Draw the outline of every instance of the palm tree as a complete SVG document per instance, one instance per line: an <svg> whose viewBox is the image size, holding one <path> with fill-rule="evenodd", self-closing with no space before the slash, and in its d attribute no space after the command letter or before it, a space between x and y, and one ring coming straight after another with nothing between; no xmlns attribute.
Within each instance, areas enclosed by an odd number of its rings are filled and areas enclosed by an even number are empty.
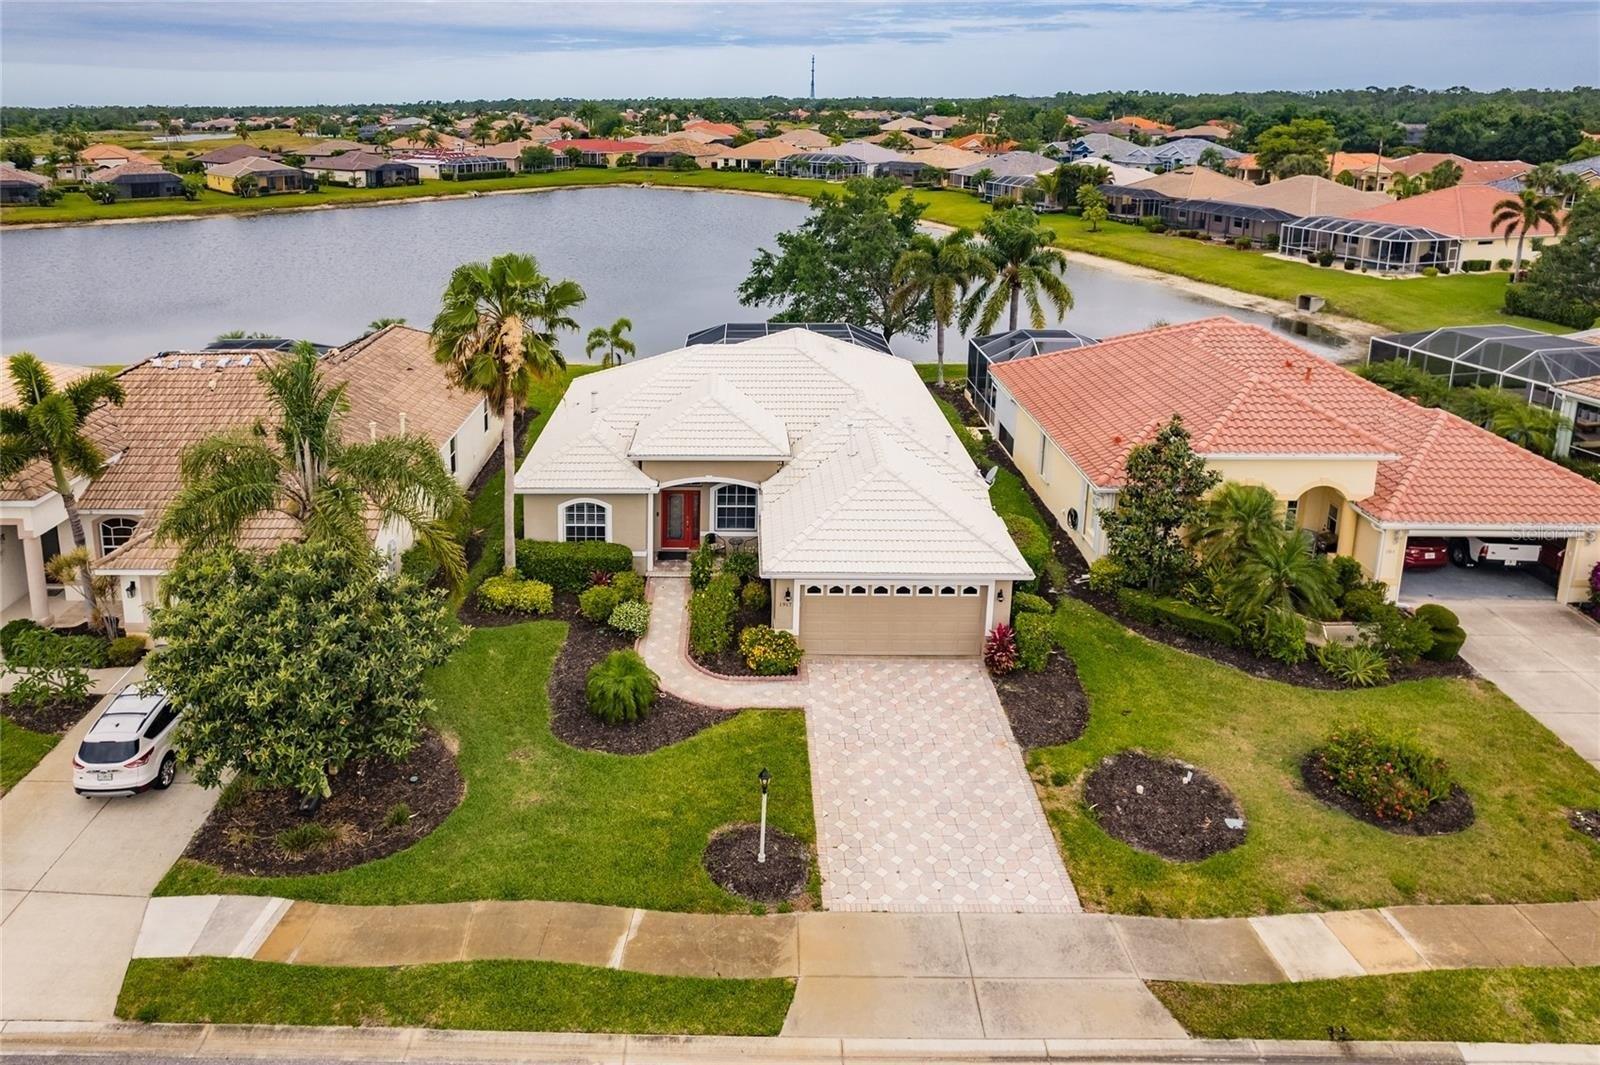
<svg viewBox="0 0 1600 1065"><path fill-rule="evenodd" d="M250 131L244 124L240 124L235 127L234 132L241 142L248 143L250 135Z"/></svg>
<svg viewBox="0 0 1600 1065"><path fill-rule="evenodd" d="M625 317L620 317L609 327L596 327L589 332L586 341L586 355L593 356L597 351L604 350L604 354L600 361L600 366L605 369L620 364L624 358L632 358L636 353L636 346L625 336L633 327L631 320Z"/></svg>
<svg viewBox="0 0 1600 1065"><path fill-rule="evenodd" d="M1463 176L1463 167L1451 160L1447 159L1440 162L1426 172L1427 189L1432 190L1440 190L1452 187L1459 184Z"/></svg>
<svg viewBox="0 0 1600 1065"><path fill-rule="evenodd" d="M157 536L192 548L231 544L249 521L269 514L284 513L298 524L304 541L342 543L360 558L372 555L368 521L404 523L453 584L466 574L462 547L449 531L448 521L465 503L464 494L444 465L434 444L420 435L389 436L362 443L345 443L340 430L349 406L344 385L328 386L322 377L319 354L313 346L301 341L288 359L268 366L259 374L275 413L275 422L219 433L185 448L180 463L182 486L161 520Z"/></svg>
<svg viewBox="0 0 1600 1065"><path fill-rule="evenodd" d="M1279 531L1283 526L1277 501L1269 489L1228 480L1206 501L1201 518L1189 529L1189 542L1204 562L1230 566L1236 563L1256 540Z"/></svg>
<svg viewBox="0 0 1600 1065"><path fill-rule="evenodd" d="M1255 538L1235 565L1226 592L1230 612L1235 618L1254 619L1269 611L1294 611L1321 617L1330 616L1333 610L1330 570L1316 553L1313 538L1307 530L1280 530Z"/></svg>
<svg viewBox="0 0 1600 1065"><path fill-rule="evenodd" d="M403 317L381 317L369 323L367 328L368 334L373 333L392 325L402 325L406 323L407 319Z"/></svg>
<svg viewBox="0 0 1600 1065"><path fill-rule="evenodd" d="M494 129L493 120L487 115L479 115L474 121L471 127L471 137L480 147L486 144L494 137Z"/></svg>
<svg viewBox="0 0 1600 1065"><path fill-rule="evenodd" d="M1559 197L1564 205L1568 204L1584 191L1585 185L1581 176L1574 172L1561 170L1555 163L1547 162L1537 165L1522 176L1523 187L1532 188Z"/></svg>
<svg viewBox="0 0 1600 1065"><path fill-rule="evenodd" d="M1533 405L1522 400L1514 400L1500 407L1490 418L1488 426L1496 435L1538 454L1548 457L1553 453L1558 435L1570 422L1558 411Z"/></svg>
<svg viewBox="0 0 1600 1065"><path fill-rule="evenodd" d="M901 255L894 269L893 282L900 287L895 297L902 311L926 299L931 301L936 333L937 383L942 386L945 382L944 365L945 333L955 316L960 300L976 280L989 281L995 276L995 265L973 244L971 231L959 229L937 240L922 234L915 236L910 247Z"/></svg>
<svg viewBox="0 0 1600 1065"><path fill-rule="evenodd" d="M1398 199L1410 198L1426 190L1425 183L1421 176L1413 177L1403 173L1396 173L1390 183L1388 191Z"/></svg>
<svg viewBox="0 0 1600 1065"><path fill-rule="evenodd" d="M1059 169L1035 175L1033 187L1042 196L1042 202L1059 206L1057 197L1061 187L1061 172Z"/></svg>
<svg viewBox="0 0 1600 1065"><path fill-rule="evenodd" d="M1524 242L1529 232L1545 224L1558 231L1560 227L1560 199L1541 190L1533 188L1523 188L1517 195L1498 202L1494 205L1495 214L1491 221L1492 231L1504 230L1508 238L1513 233L1518 234L1513 269L1513 277L1519 274L1523 257Z"/></svg>
<svg viewBox="0 0 1600 1065"><path fill-rule="evenodd" d="M514 117L507 120L505 124L496 132L496 140L501 143L517 141L525 137L531 127L521 118Z"/></svg>
<svg viewBox="0 0 1600 1065"><path fill-rule="evenodd" d="M1020 303L1026 298L1031 326L1041 330L1046 324L1041 294L1060 318L1073 306L1072 294L1063 278L1068 261L1062 251L1052 246L1053 232L1039 222L1031 210L1022 207L994 211L982 222L983 252L995 270L968 296L959 321L964 332L976 321L978 334L989 333L1009 305L1009 329L1018 329Z"/></svg>
<svg viewBox="0 0 1600 1065"><path fill-rule="evenodd" d="M9 480L35 460L49 464L56 493L61 496L76 545L88 544L70 476L93 478L105 471L106 456L84 432L87 419L96 410L108 404L120 406L125 398L121 385L110 372L97 371L81 377L59 390L44 364L32 353L21 352L8 359L8 371L18 402L0 409L0 480ZM76 574L87 608L95 612L97 600L92 563L85 557ZM115 636L110 619L98 618L108 637Z"/></svg>
<svg viewBox="0 0 1600 1065"><path fill-rule="evenodd" d="M435 359L447 365L452 384L483 395L501 413L505 489L503 520L503 572L509 575L515 572L514 533L515 415L526 403L535 383L565 369L565 360L557 346L557 331L578 328L570 313L586 299L583 289L574 281L551 282L531 256L507 252L486 263L465 263L453 271L432 327Z"/></svg>
<svg viewBox="0 0 1600 1065"><path fill-rule="evenodd" d="M427 148L437 148L441 143L443 139L439 130L429 127L419 131L416 138Z"/></svg>

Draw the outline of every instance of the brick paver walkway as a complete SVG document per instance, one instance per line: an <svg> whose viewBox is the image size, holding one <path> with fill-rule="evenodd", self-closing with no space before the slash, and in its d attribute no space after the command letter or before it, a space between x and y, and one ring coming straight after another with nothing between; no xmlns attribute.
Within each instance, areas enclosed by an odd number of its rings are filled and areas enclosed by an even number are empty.
<svg viewBox="0 0 1600 1065"><path fill-rule="evenodd" d="M697 668L686 656L688 581L686 577L652 576L647 583L652 609L649 629L637 646L640 654L658 675L664 689L683 698L720 709L771 708L790 708L804 705L806 684L804 677L789 679L746 680L715 677Z"/></svg>
<svg viewBox="0 0 1600 1065"><path fill-rule="evenodd" d="M810 660L806 710L824 904L830 910L1074 912L1080 906L993 687L978 660L821 658Z"/></svg>

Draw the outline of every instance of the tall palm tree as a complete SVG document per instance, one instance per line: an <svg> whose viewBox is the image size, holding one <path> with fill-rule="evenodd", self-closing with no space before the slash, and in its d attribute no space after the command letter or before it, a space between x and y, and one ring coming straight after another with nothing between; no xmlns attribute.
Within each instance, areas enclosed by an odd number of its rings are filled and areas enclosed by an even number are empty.
<svg viewBox="0 0 1600 1065"><path fill-rule="evenodd" d="M109 404L119 406L124 402L124 390L112 374L100 370L77 379L59 390L42 361L29 352L21 352L8 359L8 370L18 402L0 409L0 480L10 479L35 460L49 464L56 493L61 497L75 542L81 547L88 544L71 481L72 476L95 478L105 470L106 456L84 431L87 418L96 410ZM76 575L88 610L95 611L97 602L92 563L86 556ZM108 637L114 635L110 619L100 617Z"/></svg>
<svg viewBox="0 0 1600 1065"><path fill-rule="evenodd" d="M633 327L631 320L625 317L620 317L609 327L596 327L589 332L586 339L586 355L592 356L598 351L605 351L599 365L604 368L620 365L623 359L633 357L636 353L636 345L625 336Z"/></svg>
<svg viewBox="0 0 1600 1065"><path fill-rule="evenodd" d="M1254 619L1269 611L1294 611L1321 617L1329 616L1333 609L1330 570L1316 553L1313 537L1307 530L1280 530L1255 538L1233 568L1226 592L1230 613L1241 619Z"/></svg>
<svg viewBox="0 0 1600 1065"><path fill-rule="evenodd" d="M501 143L513 142L525 138L530 128L525 120L517 117L512 117L496 132L496 140Z"/></svg>
<svg viewBox="0 0 1600 1065"><path fill-rule="evenodd" d="M419 141L425 146L430 149L439 147L443 139L439 130L431 127L426 127L418 132L416 136Z"/></svg>
<svg viewBox="0 0 1600 1065"><path fill-rule="evenodd" d="M1497 435L1528 450L1547 457L1554 452L1557 436L1571 423L1559 411L1536 406L1519 399L1515 399L1494 411L1487 426Z"/></svg>
<svg viewBox="0 0 1600 1065"><path fill-rule="evenodd" d="M494 137L494 129L493 120L487 115L479 115L471 125L471 136L474 142L481 146L486 144Z"/></svg>
<svg viewBox="0 0 1600 1065"><path fill-rule="evenodd" d="M959 322L965 331L976 321L978 333L989 333L1008 306L1010 330L1018 329L1020 303L1026 299L1032 328L1045 328L1046 320L1041 295L1061 318L1073 305L1073 296L1063 277L1068 263L1063 252L1052 246L1053 231L1041 224L1030 208L1014 208L993 211L983 222L981 251L994 267L994 274L984 279L966 300Z"/></svg>
<svg viewBox="0 0 1600 1065"><path fill-rule="evenodd" d="M931 302L935 330L939 385L945 384L944 361L946 328L953 322L961 299L974 282L993 280L995 267L973 242L970 230L959 229L938 239L918 233L896 264L892 280L899 288L895 297L903 311L926 299Z"/></svg>
<svg viewBox="0 0 1600 1065"><path fill-rule="evenodd" d="M1491 220L1492 231L1504 230L1508 238L1515 232L1517 240L1513 269L1513 277L1519 274L1523 258L1524 241L1529 233L1543 225L1548 225L1554 230L1560 230L1560 199L1539 189L1525 187L1514 196L1500 201L1494 205L1495 214Z"/></svg>
<svg viewBox="0 0 1600 1065"><path fill-rule="evenodd" d="M1522 176L1523 187L1532 188L1559 197L1565 205L1583 192L1585 185L1582 177L1574 172L1561 170L1556 163L1546 162L1537 165Z"/></svg>
<svg viewBox="0 0 1600 1065"><path fill-rule="evenodd" d="M1057 197L1061 189L1062 175L1060 169L1041 173L1035 176L1033 188L1040 194L1044 203L1055 203L1059 206Z"/></svg>
<svg viewBox="0 0 1600 1065"><path fill-rule="evenodd" d="M1228 566L1235 564L1255 541L1279 531L1283 526L1277 502L1270 490L1260 486L1228 481L1206 500L1200 517L1189 530L1189 542L1203 561Z"/></svg>
<svg viewBox="0 0 1600 1065"><path fill-rule="evenodd" d="M190 548L231 544L249 520L271 513L285 513L298 524L305 541L344 543L359 557L371 556L370 515L383 523L404 522L453 584L466 574L462 546L449 532L448 521L465 503L464 494L442 462L435 444L416 434L389 436L362 443L345 443L340 425L349 408L345 386L326 384L315 347L301 341L288 359L267 366L260 374L274 412L273 422L215 434L184 449L180 465L182 486L161 520L157 535Z"/></svg>
<svg viewBox="0 0 1600 1065"><path fill-rule="evenodd" d="M509 575L515 572L514 530L515 416L526 403L535 383L565 369L565 360L556 343L559 330L578 328L570 313L586 299L583 289L574 281L551 282L531 256L507 252L486 263L465 263L453 271L432 327L435 359L446 365L452 382L465 390L484 395L488 403L501 412L505 492L503 519L503 572Z"/></svg>
<svg viewBox="0 0 1600 1065"><path fill-rule="evenodd" d="M1410 198L1426 190L1426 184L1421 175L1415 177L1402 173L1396 173L1390 183L1388 191L1398 199Z"/></svg>

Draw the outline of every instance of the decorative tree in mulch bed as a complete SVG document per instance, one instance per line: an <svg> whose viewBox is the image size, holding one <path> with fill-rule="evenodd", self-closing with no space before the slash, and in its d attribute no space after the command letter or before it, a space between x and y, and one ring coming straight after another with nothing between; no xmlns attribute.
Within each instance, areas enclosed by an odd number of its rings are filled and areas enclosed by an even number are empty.
<svg viewBox="0 0 1600 1065"><path fill-rule="evenodd" d="M769 825L767 829L765 862L758 862L759 826L755 824L732 824L717 829L710 838L702 858L703 866L714 882L731 894L761 904L777 904L796 901L807 889L810 869L810 847L806 842Z"/></svg>
<svg viewBox="0 0 1600 1065"><path fill-rule="evenodd" d="M1374 826L1399 834L1424 836L1459 832L1472 824L1476 815L1470 797L1450 776L1446 762L1427 753L1411 740L1386 734L1366 726L1354 726L1333 731L1321 747L1307 755L1301 764L1302 777L1309 791L1320 800Z"/></svg>
<svg viewBox="0 0 1600 1065"><path fill-rule="evenodd" d="M1246 837L1244 817L1235 799L1223 786L1199 769L1177 760L1154 757L1135 750L1106 757L1090 775L1084 788L1084 800L1103 831L1139 850L1175 861L1197 861L1240 845Z"/></svg>
<svg viewBox="0 0 1600 1065"><path fill-rule="evenodd" d="M1600 808L1593 809L1575 809L1569 812L1569 822L1574 829L1600 843Z"/></svg>

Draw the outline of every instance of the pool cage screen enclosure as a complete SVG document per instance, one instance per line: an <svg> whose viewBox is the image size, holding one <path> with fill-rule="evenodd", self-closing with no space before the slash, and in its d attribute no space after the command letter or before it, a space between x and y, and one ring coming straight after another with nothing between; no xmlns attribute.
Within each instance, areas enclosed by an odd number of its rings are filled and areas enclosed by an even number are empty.
<svg viewBox="0 0 1600 1065"><path fill-rule="evenodd" d="M1324 251L1331 252L1335 260L1378 272L1415 273L1432 266L1441 273L1453 271L1460 265L1461 239L1419 227L1329 216L1313 216L1284 223L1280 231L1279 253L1296 256L1315 256Z"/></svg>

